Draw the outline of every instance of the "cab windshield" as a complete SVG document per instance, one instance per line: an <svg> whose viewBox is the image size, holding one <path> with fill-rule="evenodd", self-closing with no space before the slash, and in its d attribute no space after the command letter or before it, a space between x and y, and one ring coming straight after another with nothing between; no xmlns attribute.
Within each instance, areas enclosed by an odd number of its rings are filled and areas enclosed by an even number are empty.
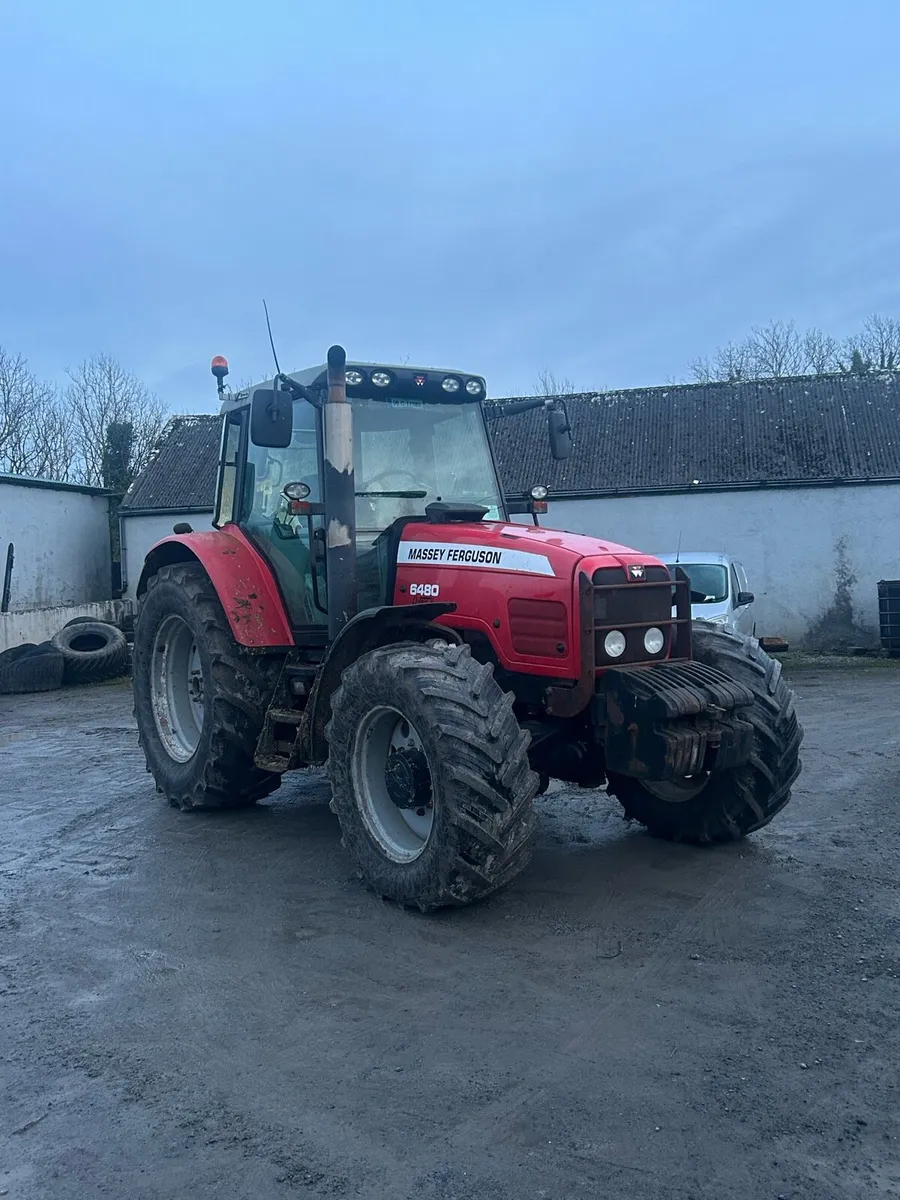
<svg viewBox="0 0 900 1200"><path fill-rule="evenodd" d="M399 517L419 515L433 501L464 502L487 508L486 520L502 519L502 501L483 418L478 403L430 403L419 400L380 398L353 400L357 529L360 534L380 533Z"/></svg>
<svg viewBox="0 0 900 1200"><path fill-rule="evenodd" d="M353 409L359 602L362 608L389 602L390 563L388 549L378 538L398 517L424 515L426 506L434 501L463 502L487 508L486 519L503 519L502 500L483 418L478 403L437 403L381 397L352 400ZM306 483L312 503L323 500L319 464L318 410L304 400L295 401L291 445L283 450L249 445L241 510L241 524L271 562L295 626L322 624L327 619L324 557L310 545L310 524L306 517L294 515L283 489L289 483ZM321 531L322 517L318 514L312 523Z"/></svg>

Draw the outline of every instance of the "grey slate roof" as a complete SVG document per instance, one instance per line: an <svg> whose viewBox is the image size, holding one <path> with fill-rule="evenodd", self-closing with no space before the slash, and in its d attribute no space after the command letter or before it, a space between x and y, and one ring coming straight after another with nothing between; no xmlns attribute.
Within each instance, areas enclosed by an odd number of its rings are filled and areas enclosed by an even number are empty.
<svg viewBox="0 0 900 1200"><path fill-rule="evenodd" d="M156 456L131 485L120 506L120 512L137 511L210 510L214 507L217 465L222 419L217 415L173 417L161 439Z"/></svg>
<svg viewBox="0 0 900 1200"><path fill-rule="evenodd" d="M673 386L566 397L576 447L568 460L556 464L549 457L545 417L538 411L490 423L505 490L514 494L541 482L551 487L551 496L677 491L710 488L856 483L888 479L900 482L900 372L865 376L808 376L777 380Z"/></svg>
<svg viewBox="0 0 900 1200"><path fill-rule="evenodd" d="M865 376L807 376L780 380L672 386L570 396L566 400L576 439L572 457L558 464L549 456L545 416L538 410L489 423L506 493L521 493L537 483L547 484L556 497L769 486L831 484L900 479L900 372ZM130 488L121 507L125 510L212 509L221 421L218 416L175 417L156 457Z"/></svg>

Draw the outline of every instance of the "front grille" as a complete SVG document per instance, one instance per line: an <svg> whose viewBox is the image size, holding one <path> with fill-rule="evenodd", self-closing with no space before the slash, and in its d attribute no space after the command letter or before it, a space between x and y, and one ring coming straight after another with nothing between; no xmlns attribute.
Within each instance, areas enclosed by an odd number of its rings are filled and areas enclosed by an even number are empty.
<svg viewBox="0 0 900 1200"><path fill-rule="evenodd" d="M633 662L657 661L668 657L673 637L673 589L668 569L660 566L646 566L642 580L631 580L623 567L600 568L593 573L595 636L595 663L602 667ZM614 659L605 652L604 644L605 634L615 629L621 631L627 640L624 654ZM667 637L662 650L653 656L644 647L644 635L652 627L660 628Z"/></svg>

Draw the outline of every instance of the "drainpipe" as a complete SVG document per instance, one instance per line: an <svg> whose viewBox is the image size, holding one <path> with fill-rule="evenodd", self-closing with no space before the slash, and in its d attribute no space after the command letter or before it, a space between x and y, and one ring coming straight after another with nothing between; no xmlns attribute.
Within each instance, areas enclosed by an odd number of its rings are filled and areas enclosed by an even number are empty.
<svg viewBox="0 0 900 1200"><path fill-rule="evenodd" d="M2 594L0 594L0 612L5 613L9 611L9 606L11 594L11 578L14 562L14 543L9 543L7 548L2 590Z"/></svg>

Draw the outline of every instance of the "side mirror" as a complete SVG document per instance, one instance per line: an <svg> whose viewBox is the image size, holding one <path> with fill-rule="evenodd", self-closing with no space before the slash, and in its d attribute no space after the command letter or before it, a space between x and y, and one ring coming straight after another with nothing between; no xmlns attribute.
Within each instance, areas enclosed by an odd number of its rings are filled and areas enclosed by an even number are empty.
<svg viewBox="0 0 900 1200"><path fill-rule="evenodd" d="M737 592L736 601L736 607L741 607L749 605L753 603L755 599L754 593L747 591Z"/></svg>
<svg viewBox="0 0 900 1200"><path fill-rule="evenodd" d="M267 448L286 448L290 445L292 436L293 407L289 393L269 389L257 389L252 395L250 415L250 439L254 445Z"/></svg>
<svg viewBox="0 0 900 1200"><path fill-rule="evenodd" d="M571 430L566 412L552 407L548 412L547 417L550 448L552 458L557 461L565 460L571 455L573 446Z"/></svg>

